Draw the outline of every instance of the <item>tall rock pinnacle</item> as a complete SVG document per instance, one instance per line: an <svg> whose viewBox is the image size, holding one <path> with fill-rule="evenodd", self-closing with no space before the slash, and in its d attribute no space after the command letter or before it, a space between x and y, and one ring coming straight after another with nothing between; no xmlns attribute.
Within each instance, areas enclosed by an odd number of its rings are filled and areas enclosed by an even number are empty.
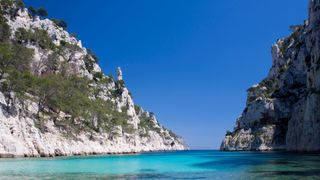
<svg viewBox="0 0 320 180"><path fill-rule="evenodd" d="M118 67L117 70L117 80L121 81L122 80L123 80L122 72L120 67Z"/></svg>

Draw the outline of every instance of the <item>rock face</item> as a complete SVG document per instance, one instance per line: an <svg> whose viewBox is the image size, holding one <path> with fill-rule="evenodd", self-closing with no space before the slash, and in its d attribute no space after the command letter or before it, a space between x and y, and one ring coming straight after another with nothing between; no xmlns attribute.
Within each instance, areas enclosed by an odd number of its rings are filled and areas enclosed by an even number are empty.
<svg viewBox="0 0 320 180"><path fill-rule="evenodd" d="M12 36L11 39L14 40L14 34L21 28L32 31L36 29L45 30L48 34L55 46L60 47L61 43L66 44L58 56L59 63L68 65L67 73L72 74L87 79L90 83L90 88L96 90L91 99L100 99L104 101L109 101L113 103L117 112L125 114L126 120L129 125L130 130L125 129L122 125L113 126L111 130L107 131L99 126L99 119L94 116L89 118L95 130L85 130L77 131L73 126L82 127L86 119L73 119L73 125L66 124L66 119L71 119L70 115L64 112L56 113L55 117L43 113L43 120L38 119L40 106L35 100L37 97L22 99L13 91L0 92L0 157L16 157L23 156L28 157L51 156L74 155L100 154L115 153L131 153L149 151L176 150L185 150L187 147L181 138L177 136L169 130L161 126L154 115L135 105L130 93L126 87L119 67L117 81L111 77L103 75L99 66L94 60L93 56L88 49L84 48L79 40L71 35L62 28L57 26L52 20L31 16L27 9L18 9L14 16L4 14L11 31ZM50 57L56 53L52 50L43 49L36 44L28 43L24 46L34 50L34 55L30 67L33 75L41 77L49 73ZM62 69L58 67L53 73L61 73ZM40 121L43 123L39 129ZM2 80L1 83L5 82L7 80Z"/></svg>
<svg viewBox="0 0 320 180"><path fill-rule="evenodd" d="M300 151L320 151L320 0L310 0L309 11L309 18L303 25L293 26L291 28L293 32L289 37L279 40L272 48L272 54L273 58L272 67L267 78L257 85L251 87L248 91L247 105L241 116L238 118L233 132L227 132L221 146L221 150L277 150Z"/></svg>

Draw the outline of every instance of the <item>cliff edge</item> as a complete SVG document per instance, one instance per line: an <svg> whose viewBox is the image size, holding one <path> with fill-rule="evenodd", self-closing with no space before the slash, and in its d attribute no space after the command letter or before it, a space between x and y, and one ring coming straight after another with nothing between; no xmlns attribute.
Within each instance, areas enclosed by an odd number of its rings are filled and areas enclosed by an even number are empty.
<svg viewBox="0 0 320 180"><path fill-rule="evenodd" d="M279 40L272 48L272 66L268 75L262 82L248 89L248 95L246 107L242 114L237 120L233 131L226 134L221 146L221 150L277 150L300 151L320 151L320 0L309 0L309 18L303 25L291 26L292 32L290 36Z"/></svg>
<svg viewBox="0 0 320 180"><path fill-rule="evenodd" d="M130 153L150 151L183 150L188 148L181 138L169 130L160 125L154 114L144 110L139 106L135 105L131 94L125 85L120 67L118 69L116 80L111 75L107 76L102 72L98 64L98 57L89 49L83 47L81 41L67 31L67 24L62 20L46 18L48 13L42 8L36 9L32 7L26 8L21 0L1 0L0 5L0 157L22 157L57 156L120 153Z"/></svg>

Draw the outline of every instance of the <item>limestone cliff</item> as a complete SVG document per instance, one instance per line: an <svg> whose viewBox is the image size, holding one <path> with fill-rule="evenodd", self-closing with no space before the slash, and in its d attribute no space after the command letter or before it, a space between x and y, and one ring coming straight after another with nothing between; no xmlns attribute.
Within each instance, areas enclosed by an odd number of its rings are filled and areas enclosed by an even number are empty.
<svg viewBox="0 0 320 180"><path fill-rule="evenodd" d="M120 67L118 71L118 79L114 80L112 76L105 76L97 63L97 58L90 50L83 47L80 40L67 32L64 24L59 20L52 20L43 17L45 13L38 13L33 9L28 11L21 1L3 0L0 4L1 9L0 28L0 136L0 157L9 157L24 156L28 157L94 154L119 153L128 153L148 151L173 150L183 150L187 148L182 139L167 129L161 126L155 116L151 113L134 104L132 97L125 85Z"/></svg>
<svg viewBox="0 0 320 180"><path fill-rule="evenodd" d="M310 0L309 4L309 19L302 25L292 26L292 33L289 37L279 40L272 48L272 67L267 78L257 85L251 87L248 91L247 105L241 116L238 118L233 132L227 132L224 140L221 146L221 150L278 150L301 151L320 151L320 47L320 0Z"/></svg>

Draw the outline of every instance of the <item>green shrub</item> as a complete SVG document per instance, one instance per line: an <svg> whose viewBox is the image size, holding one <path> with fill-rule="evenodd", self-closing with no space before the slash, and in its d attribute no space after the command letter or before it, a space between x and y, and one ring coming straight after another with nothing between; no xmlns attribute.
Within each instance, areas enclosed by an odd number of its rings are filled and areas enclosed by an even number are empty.
<svg viewBox="0 0 320 180"><path fill-rule="evenodd" d="M42 7L41 7L37 9L32 6L29 6L28 10L32 18L33 17L38 16L44 18L48 16L48 12Z"/></svg>
<svg viewBox="0 0 320 180"><path fill-rule="evenodd" d="M134 105L135 113L138 114L142 111L142 108L140 106L136 105Z"/></svg>
<svg viewBox="0 0 320 180"><path fill-rule="evenodd" d="M55 48L55 46L48 34L46 30L39 29L35 29L34 34L35 35L33 40L42 48L45 49L51 49L51 50Z"/></svg>
<svg viewBox="0 0 320 180"><path fill-rule="evenodd" d="M44 120L49 119L43 115L53 118L58 116L60 112L64 112L72 117L64 119L63 123L73 130L79 131L85 129L89 129L97 131L102 128L110 132L113 127L117 126L121 126L125 132L130 133L134 132L133 127L127 123L128 119L126 112L118 112L114 103L110 101L106 101L95 97L93 93L96 87L88 86L91 82L87 79L71 75L67 71L68 63L62 63L58 61L64 51L81 51L80 47L61 40L60 46L56 47L47 31L40 29L35 29L27 30L23 28L19 28L15 33L15 41L10 42L10 29L3 15L5 12L0 11L0 79L1 80L0 87L2 92L15 92L19 99L30 99L39 105L38 117L39 121L36 122L39 128L43 131ZM53 50L45 61L48 70L45 74L40 76L30 73L30 64L34 55L33 49L25 48L26 44L34 45L47 50ZM98 61L96 55L89 50L86 63L86 67L92 71L94 63ZM38 15L42 17L47 16L47 12L42 8L36 9L29 6L29 11L30 15L34 16ZM112 78L104 77L102 73L95 73L93 77L101 79L98 83L108 83L112 81ZM11 6L14 1L6 0L0 0L1 9ZM66 28L67 24L63 21L59 20L53 20L59 27ZM22 2L17 1L17 5L20 9L24 6ZM94 122L96 117L98 120L98 128ZM76 124L76 120L82 122Z"/></svg>
<svg viewBox="0 0 320 180"><path fill-rule="evenodd" d="M32 17L36 16L37 14L37 10L32 6L31 5L28 9L29 12Z"/></svg>
<svg viewBox="0 0 320 180"><path fill-rule="evenodd" d="M32 32L29 30L27 30L23 28L18 28L16 32L15 33L15 37L18 42L22 44L24 43L28 43L33 36L33 32Z"/></svg>
<svg viewBox="0 0 320 180"><path fill-rule="evenodd" d="M16 4L18 8L22 9L25 8L25 5L22 0L16 0Z"/></svg>
<svg viewBox="0 0 320 180"><path fill-rule="evenodd" d="M95 72L93 75L94 78L97 79L102 79L104 76L102 72Z"/></svg>
<svg viewBox="0 0 320 180"><path fill-rule="evenodd" d="M10 44L2 43L0 45L0 78L1 80L3 76L10 65L11 61L13 57L13 53L12 48Z"/></svg>
<svg viewBox="0 0 320 180"><path fill-rule="evenodd" d="M40 48L50 50L55 50L56 47L52 40L49 36L48 32L46 30L38 29L31 30L27 30L23 28L18 28L15 34L15 36L17 41L22 44L29 43L30 43L34 45L38 45Z"/></svg>
<svg viewBox="0 0 320 180"><path fill-rule="evenodd" d="M63 40L60 40L60 46L62 47L66 46L67 42Z"/></svg>
<svg viewBox="0 0 320 180"><path fill-rule="evenodd" d="M226 136L231 136L233 133L231 131L227 130L226 132Z"/></svg>
<svg viewBox="0 0 320 180"><path fill-rule="evenodd" d="M65 31L67 28L67 23L65 21L57 19L51 19L51 21L52 21L59 27L63 28Z"/></svg>
<svg viewBox="0 0 320 180"><path fill-rule="evenodd" d="M58 50L60 53L67 50L70 51L74 52L76 51L80 51L82 50L79 46L75 44L71 44L63 40L60 41L60 47L59 45Z"/></svg>
<svg viewBox="0 0 320 180"><path fill-rule="evenodd" d="M139 118L140 118L140 122L139 126L142 128L146 129L147 131L149 130L154 131L158 133L160 133L161 129L159 127L155 126L154 121L153 123L152 115L149 115L149 117L145 111Z"/></svg>
<svg viewBox="0 0 320 180"><path fill-rule="evenodd" d="M49 54L47 58L44 62L46 64L47 68L46 74L47 73L51 74L56 72L57 71L58 71L59 66L60 56L59 52L55 51L53 53Z"/></svg>
<svg viewBox="0 0 320 180"><path fill-rule="evenodd" d="M13 6L14 2L14 0L1 0L0 3L0 4L2 8L3 9L7 9Z"/></svg>
<svg viewBox="0 0 320 180"><path fill-rule="evenodd" d="M125 82L122 80L118 80L114 83L116 83L117 88L121 89L121 88L125 87Z"/></svg>
<svg viewBox="0 0 320 180"><path fill-rule="evenodd" d="M85 125L88 128L97 131L102 128L110 132L113 127L117 126L121 126L125 132L132 133L134 129L127 123L128 117L126 113L116 111L116 106L110 101L105 101L101 99L93 99L89 98L91 92L88 86L89 82L87 79L74 76L64 76L60 74L52 74L40 77L33 75L27 71L21 72L13 69L10 73L9 78L6 85L1 87L9 91L14 91L21 97L27 98L26 93L30 94L37 98L33 99L38 103L39 107L38 118L41 119L40 115L44 113L53 117L60 112L65 112L73 117L65 123L73 125L72 129L81 128L74 124L73 120L77 118L82 120L81 126ZM98 128L94 126L93 119L95 116L98 120ZM40 127L41 129L41 122Z"/></svg>
<svg viewBox="0 0 320 180"><path fill-rule="evenodd" d="M125 87L125 82L122 80L118 80L116 81L115 82L115 89L111 91L112 96L115 98L119 97L121 96L123 92L123 88ZM131 93L129 93L129 94L132 98Z"/></svg>
<svg viewBox="0 0 320 180"><path fill-rule="evenodd" d="M112 80L114 80L113 74L109 74L108 77Z"/></svg>
<svg viewBox="0 0 320 180"><path fill-rule="evenodd" d="M14 44L13 47L13 55L14 53L12 60L12 69L13 67L16 69L21 72L24 71L29 71L30 69L30 64L33 58L34 54L34 50L32 49L26 48L26 47L19 44Z"/></svg>
<svg viewBox="0 0 320 180"><path fill-rule="evenodd" d="M4 14L0 13L0 42L4 42L9 41L11 34L10 28L6 21L6 20L3 15Z"/></svg>
<svg viewBox="0 0 320 180"><path fill-rule="evenodd" d="M35 77L30 73L26 71L22 72L16 71L18 70L11 69L9 72L10 75L9 76L6 82L5 86L1 86L3 92L4 91L8 91L6 92L14 91L17 95L17 96L21 98L25 98L27 97L26 94L27 91L35 86Z"/></svg>
<svg viewBox="0 0 320 180"><path fill-rule="evenodd" d="M103 74L103 78L98 82L101 84L108 84L112 82L114 80L110 78L111 77L105 76Z"/></svg>
<svg viewBox="0 0 320 180"><path fill-rule="evenodd" d="M84 57L84 61L86 69L91 73L93 71L94 67L94 63L95 63L91 56L88 54Z"/></svg>
<svg viewBox="0 0 320 180"><path fill-rule="evenodd" d="M279 89L279 84L277 80L278 79L273 79L267 78L262 81L261 81L257 87L252 87L248 89L248 92L260 93L257 95L263 97L268 98L272 98L275 92L277 92ZM248 99L248 102L251 102L255 100L257 98L255 97L250 97L252 98ZM284 70L279 70L282 71Z"/></svg>
<svg viewBox="0 0 320 180"><path fill-rule="evenodd" d="M116 88L115 90L111 90L111 94L113 98L116 98L121 96L123 92L121 89Z"/></svg>
<svg viewBox="0 0 320 180"><path fill-rule="evenodd" d="M175 138L176 139L180 139L182 137L180 137L172 131L170 130L168 130L169 133L171 137Z"/></svg>
<svg viewBox="0 0 320 180"><path fill-rule="evenodd" d="M6 73L11 69L15 69L21 72L26 71L28 71L30 67L30 63L32 59L34 54L33 50L25 47L18 44L0 43L0 79L2 79L5 72Z"/></svg>
<svg viewBox="0 0 320 180"><path fill-rule="evenodd" d="M15 2L14 0L2 0L0 1L1 11L3 12L10 13L12 13L8 11L12 11L10 10L12 9Z"/></svg>
<svg viewBox="0 0 320 180"><path fill-rule="evenodd" d="M37 14L38 15L41 17L43 17L43 18L48 16L48 12L42 7L40 7L39 9L38 7Z"/></svg>
<svg viewBox="0 0 320 180"><path fill-rule="evenodd" d="M23 3L21 0L1 0L0 3L0 10L2 14L6 14L10 16L12 18L14 18L16 14L19 9L24 8L24 4Z"/></svg>
<svg viewBox="0 0 320 180"><path fill-rule="evenodd" d="M57 53L63 57L65 57L66 53L71 52L71 53L73 52L82 51L82 50L79 46L75 44L71 44L67 42L62 40L61 42L60 40L60 46L57 47Z"/></svg>

